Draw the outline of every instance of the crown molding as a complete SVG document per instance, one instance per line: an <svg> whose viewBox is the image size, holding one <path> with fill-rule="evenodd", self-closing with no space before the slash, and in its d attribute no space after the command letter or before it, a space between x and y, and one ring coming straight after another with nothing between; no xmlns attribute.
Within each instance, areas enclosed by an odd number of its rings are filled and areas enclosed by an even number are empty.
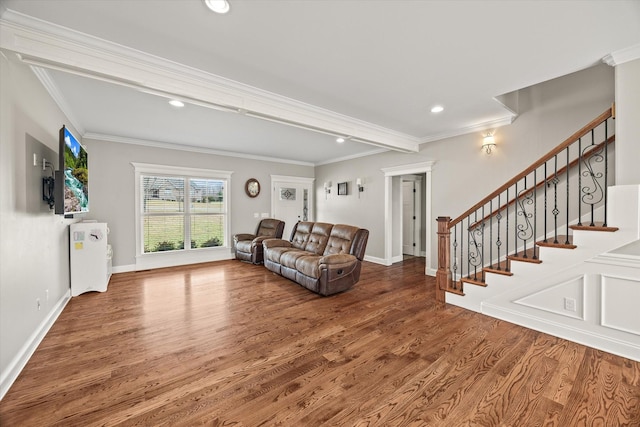
<svg viewBox="0 0 640 427"><path fill-rule="evenodd" d="M635 60L640 58L640 44L635 45L610 53L601 60L608 65L612 66L616 66L630 61Z"/></svg>
<svg viewBox="0 0 640 427"><path fill-rule="evenodd" d="M494 129L503 126L512 124L518 116L512 113L511 115L493 120L480 123L456 129L451 131L429 136L421 140L420 144L444 139L476 132L484 131L490 129Z"/></svg>
<svg viewBox="0 0 640 427"><path fill-rule="evenodd" d="M314 167L314 163L264 156L255 155L211 149L204 147L199 147L187 145L162 142L139 139L88 132L82 136L83 140L87 139L101 141L144 146L165 149L191 152L204 154L208 154L238 158L278 163L290 164Z"/></svg>
<svg viewBox="0 0 640 427"><path fill-rule="evenodd" d="M419 152L420 139L415 137L279 95L134 49L38 19L7 9L0 20L0 48L16 52L24 62L42 67L58 69L148 91L153 94L209 104L213 108L217 107L315 131L321 131L342 136L350 136L361 142L387 149L409 153Z"/></svg>
<svg viewBox="0 0 640 427"><path fill-rule="evenodd" d="M68 119L73 128L77 130L79 134L83 135L86 131L79 120L77 118L63 95L46 70L39 67L30 66L31 69L36 76L43 85L49 94Z"/></svg>

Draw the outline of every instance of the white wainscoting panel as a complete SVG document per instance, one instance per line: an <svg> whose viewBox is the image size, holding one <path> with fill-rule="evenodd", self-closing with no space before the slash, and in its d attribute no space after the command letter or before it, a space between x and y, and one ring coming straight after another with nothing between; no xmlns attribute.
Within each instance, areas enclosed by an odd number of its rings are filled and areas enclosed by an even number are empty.
<svg viewBox="0 0 640 427"><path fill-rule="evenodd" d="M638 335L640 335L640 315L638 312L638 303L640 300L640 279L635 279L609 275L601 275L601 325L608 328Z"/></svg>
<svg viewBox="0 0 640 427"><path fill-rule="evenodd" d="M584 290L585 282L584 274L553 286L512 301L517 304L526 306L563 316L581 320L585 320L585 294ZM574 310L569 309L566 303L566 299L572 299Z"/></svg>

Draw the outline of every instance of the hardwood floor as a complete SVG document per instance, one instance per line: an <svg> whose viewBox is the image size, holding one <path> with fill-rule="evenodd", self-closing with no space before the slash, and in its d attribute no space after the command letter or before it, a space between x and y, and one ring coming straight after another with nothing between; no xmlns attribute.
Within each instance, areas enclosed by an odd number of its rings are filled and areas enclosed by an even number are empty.
<svg viewBox="0 0 640 427"><path fill-rule="evenodd" d="M322 298L262 267L230 260L193 266L114 275L107 293L88 293L72 299L0 405L0 426L184 425L245 426L640 426L640 363L612 355L455 307L434 302L434 279L423 275L424 258L412 258L388 268L365 262L361 280L350 292Z"/></svg>

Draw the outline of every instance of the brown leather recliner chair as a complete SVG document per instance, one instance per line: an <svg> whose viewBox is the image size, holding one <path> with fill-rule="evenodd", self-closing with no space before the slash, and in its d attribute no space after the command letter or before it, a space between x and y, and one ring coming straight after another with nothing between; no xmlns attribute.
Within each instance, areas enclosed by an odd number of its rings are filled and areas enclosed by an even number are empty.
<svg viewBox="0 0 640 427"><path fill-rule="evenodd" d="M234 235L234 250L236 259L250 262L254 264L263 264L263 249L262 240L272 238L281 238L284 230L285 223L280 220L267 218L260 221L257 227L255 234L238 234Z"/></svg>

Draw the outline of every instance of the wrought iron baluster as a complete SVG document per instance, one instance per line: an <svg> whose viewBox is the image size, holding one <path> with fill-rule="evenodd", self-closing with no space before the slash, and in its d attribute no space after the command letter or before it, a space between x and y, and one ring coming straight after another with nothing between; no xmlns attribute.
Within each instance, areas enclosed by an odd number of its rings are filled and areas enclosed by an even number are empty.
<svg viewBox="0 0 640 427"><path fill-rule="evenodd" d="M581 211L582 211L581 207L582 203L581 204L580 190L582 187L582 165L583 159L582 142L580 137L578 143L578 190L579 188L578 195L578 221L577 225L582 227L582 223L581 219L582 215Z"/></svg>
<svg viewBox="0 0 640 427"><path fill-rule="evenodd" d="M533 181L534 185L533 192L533 222L534 220L533 229L533 243L532 241L533 249L533 259L536 260L538 259L537 252L537 246L535 241L537 238L537 186L538 188L537 181L537 167L534 171Z"/></svg>
<svg viewBox="0 0 640 427"><path fill-rule="evenodd" d="M548 205L547 194L548 182L547 161L545 161L544 166L544 242L547 243L547 221Z"/></svg>
<svg viewBox="0 0 640 427"><path fill-rule="evenodd" d="M523 241L523 252L522 254L523 258L528 258L527 245L528 240L534 237L531 221L532 214L526 210L526 206L536 203L532 198L533 194L528 190L527 177L526 175L523 180L523 189L518 193L516 193L516 217L521 216L523 221L517 225L517 232L516 236ZM516 184L516 190L517 188L517 182Z"/></svg>
<svg viewBox="0 0 640 427"><path fill-rule="evenodd" d="M457 237L457 232L458 224L455 224L454 229L454 240L452 245L453 247L453 264L452 268L453 272L453 289L457 291L457 275L458 265L457 250L458 246Z"/></svg>
<svg viewBox="0 0 640 427"><path fill-rule="evenodd" d="M591 144L583 149L584 155L583 161L586 170L581 173L586 178L588 183L583 185L580 189L581 197L581 202L590 205L591 217L590 226L595 226L595 205L602 201L604 197L604 191L599 179L603 177L603 173L595 170L595 164L603 162L604 158L603 153L604 147L597 148L595 142L594 130L591 130Z"/></svg>
<svg viewBox="0 0 640 427"><path fill-rule="evenodd" d="M570 203L570 178L569 174L570 170L570 157L569 146L566 149L566 221L565 244L569 244L569 225Z"/></svg>
<svg viewBox="0 0 640 427"><path fill-rule="evenodd" d="M505 218L506 222L505 233L505 257L508 257L509 251L509 190L507 187L506 192L506 209ZM507 271L509 271L510 267L508 260L507 261Z"/></svg>
<svg viewBox="0 0 640 427"><path fill-rule="evenodd" d="M557 224L557 218L559 214L557 196L557 185L559 181L557 173L557 154L554 157L554 177L552 181L554 188L554 209L551 211L554 216L554 243L559 243L558 239Z"/></svg>
<svg viewBox="0 0 640 427"><path fill-rule="evenodd" d="M464 253L463 255L464 249L464 218L460 223L460 276L459 276L461 280L464 275ZM468 258L468 253L467 256Z"/></svg>
<svg viewBox="0 0 640 427"><path fill-rule="evenodd" d="M468 235L467 244L467 276L470 276L471 272L471 256L472 258L471 249L471 242L470 221L470 214L467 218L467 231Z"/></svg>
<svg viewBox="0 0 640 427"><path fill-rule="evenodd" d="M608 119L606 119L604 123L604 133L605 131L604 139L605 143L604 144L604 165L605 169L604 174L604 219L603 226L606 227L607 225L607 214L608 184Z"/></svg>
<svg viewBox="0 0 640 427"><path fill-rule="evenodd" d="M493 203L493 199L491 199L489 208L490 210L490 226L489 231L490 229L489 245L490 267L493 268L493 236L493 206L492 208Z"/></svg>
<svg viewBox="0 0 640 427"><path fill-rule="evenodd" d="M497 238L496 242L497 254L498 267L496 268L499 270L501 269L500 262L500 248L502 244L501 239L500 241L501 221L502 217L501 212L501 196L502 195L498 194L498 199L497 203L498 205L498 209L496 217L497 221Z"/></svg>
<svg viewBox="0 0 640 427"><path fill-rule="evenodd" d="M483 204L482 209L482 226L481 231L482 229L481 240L481 264L480 262L481 281L484 282L484 272L483 268L485 264L484 259L484 239L485 217L485 208Z"/></svg>
<svg viewBox="0 0 640 427"><path fill-rule="evenodd" d="M514 210L514 255L517 256L518 254L518 199L518 182L516 182L515 185L514 195L515 199Z"/></svg>

